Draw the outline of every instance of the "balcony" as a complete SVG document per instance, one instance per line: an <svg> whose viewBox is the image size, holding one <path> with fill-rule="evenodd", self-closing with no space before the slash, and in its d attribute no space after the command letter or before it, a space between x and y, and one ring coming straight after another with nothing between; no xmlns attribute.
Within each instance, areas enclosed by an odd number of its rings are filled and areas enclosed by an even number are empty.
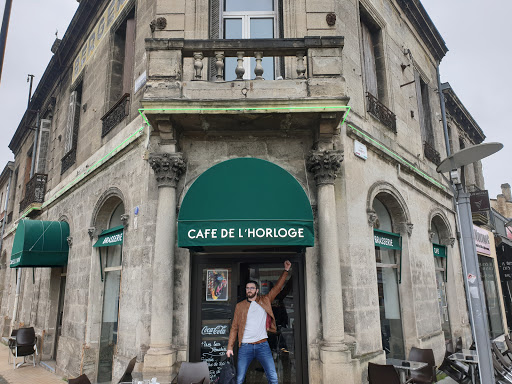
<svg viewBox="0 0 512 384"><path fill-rule="evenodd" d="M32 205L37 206L44 202L44 197L46 192L47 176L46 174L35 174L29 181L26 185L25 195L24 199L20 203L20 212L22 212L28 207Z"/></svg>
<svg viewBox="0 0 512 384"><path fill-rule="evenodd" d="M345 95L345 81L342 75L342 52L344 41L343 37L307 37L296 39L191 40L179 39L145 39L149 58L148 77L142 103L149 120L160 118L167 113L171 120L185 128L204 125L204 115L208 114L208 127L224 126L234 118L242 120L241 115L252 116L245 121L253 126L259 122L254 119L255 114L260 115L258 120L265 120L263 115L281 116L295 112L287 118L289 124L306 126L317 117L318 112L345 112L335 107L346 106L349 100ZM261 59L273 57L275 73L271 75L265 73ZM235 58L236 65L232 66L233 73L225 74L226 58ZM282 120L273 118L259 125L264 128L281 124ZM244 65L250 59L253 63L253 73L247 73ZM225 115L237 115L227 120ZM264 80L272 77L276 76L276 80ZM236 79L226 82L226 77Z"/></svg>
<svg viewBox="0 0 512 384"><path fill-rule="evenodd" d="M377 119L393 132L397 134L396 121L396 115L375 97L370 93L366 91L367 99L367 111Z"/></svg>
<svg viewBox="0 0 512 384"><path fill-rule="evenodd" d="M439 152L432 146L428 143L424 141L424 157L433 163L437 166L440 164L441 160Z"/></svg>

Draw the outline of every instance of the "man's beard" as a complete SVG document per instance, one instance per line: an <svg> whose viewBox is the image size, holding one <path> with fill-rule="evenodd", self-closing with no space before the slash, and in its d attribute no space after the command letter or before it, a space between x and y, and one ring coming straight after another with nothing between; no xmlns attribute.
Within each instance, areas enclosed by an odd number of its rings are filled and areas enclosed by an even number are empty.
<svg viewBox="0 0 512 384"><path fill-rule="evenodd" d="M256 291L251 291L253 292L247 293L247 297L248 299L252 299L252 298L256 297L257 293Z"/></svg>

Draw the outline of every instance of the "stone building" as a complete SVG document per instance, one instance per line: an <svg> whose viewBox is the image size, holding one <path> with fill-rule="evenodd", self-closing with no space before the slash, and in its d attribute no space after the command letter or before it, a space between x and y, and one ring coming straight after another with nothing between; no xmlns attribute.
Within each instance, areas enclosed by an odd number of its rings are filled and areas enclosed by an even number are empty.
<svg viewBox="0 0 512 384"><path fill-rule="evenodd" d="M512 197L510 184L506 183L501 185L502 193L497 195L496 199L490 199L490 203L492 208L494 209L506 218L512 218Z"/></svg>
<svg viewBox="0 0 512 384"><path fill-rule="evenodd" d="M438 93L438 65L448 49L419 0L360 1L265 0L256 5L245 1L83 0L47 68L9 146L15 155L11 210L13 222L6 227L3 246L19 275L20 291L16 296L16 271L1 269L4 278L1 311L5 337L8 324L34 326L41 340L41 361L69 377L84 373L100 383L118 379L131 357L137 356L137 371L175 373L181 361L207 360L214 378L220 365L235 304L243 298L244 284L249 278L258 280L264 294L281 273L283 260L292 260L292 273L273 309L280 332L270 338L281 383L295 383L366 382L367 362L383 362L386 356L404 358L412 346L433 349L438 362L443 358L446 344L461 336L466 344L471 341L452 197L448 179L434 170L446 153ZM30 250L16 244L37 230L29 220L39 220L41 239L58 227L58 234L41 249L68 253L66 262L44 257L29 263ZM459 150L460 101L453 96L452 146ZM261 381L262 372L251 369L247 382ZM484 137L475 122L477 140Z"/></svg>

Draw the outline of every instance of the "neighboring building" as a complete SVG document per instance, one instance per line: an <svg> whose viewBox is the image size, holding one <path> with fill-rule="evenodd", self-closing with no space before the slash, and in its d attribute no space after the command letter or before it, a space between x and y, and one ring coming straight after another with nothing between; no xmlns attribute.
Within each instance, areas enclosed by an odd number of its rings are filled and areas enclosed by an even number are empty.
<svg viewBox="0 0 512 384"><path fill-rule="evenodd" d="M501 185L502 194L497 195L497 199L490 199L491 207L494 209L506 218L512 219L512 197L510 184L505 183Z"/></svg>
<svg viewBox="0 0 512 384"><path fill-rule="evenodd" d="M280 382L309 383L365 383L368 361L383 362L386 356L405 358L411 347L432 348L439 363L444 356L446 343L461 337L467 345L471 341L452 193L447 179L434 169L446 155L438 94L437 67L448 49L420 2L397 0L384 4L363 0L355 2L266 0L255 4L245 1L83 0L47 68L9 146L15 154L12 201L13 222L7 225L3 240L11 266L21 268L21 288L15 313L15 270L0 270L4 278L0 325L33 325L41 339L41 359L66 377L84 373L97 382L116 381L132 357L137 356L136 370L173 372L180 361L208 360L213 378L219 368L235 304L244 298L243 287L248 278L259 280L262 292L271 288L287 258L293 262L292 275L274 307L279 333L269 339L276 356ZM453 150L483 141L483 134L450 88L445 87ZM474 188L484 188L480 168L465 169L466 183ZM247 384L263 379L260 370L251 370ZM29 247L22 241L33 236L37 239ZM36 246L40 257L30 259Z"/></svg>

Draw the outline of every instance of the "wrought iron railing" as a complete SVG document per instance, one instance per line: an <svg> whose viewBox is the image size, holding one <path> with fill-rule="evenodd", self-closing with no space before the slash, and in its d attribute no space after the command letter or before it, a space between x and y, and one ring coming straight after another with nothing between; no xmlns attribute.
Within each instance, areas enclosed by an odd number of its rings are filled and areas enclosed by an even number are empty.
<svg viewBox="0 0 512 384"><path fill-rule="evenodd" d="M432 146L427 142L424 142L424 154L425 158L429 160L436 165L439 165L441 161L440 155L438 151Z"/></svg>
<svg viewBox="0 0 512 384"><path fill-rule="evenodd" d="M76 159L76 147L73 147L61 160L61 175L63 174L75 163Z"/></svg>
<svg viewBox="0 0 512 384"><path fill-rule="evenodd" d="M45 174L35 174L29 181L26 185L25 193L25 197L20 203L20 213L31 204L36 203L43 203L46 190L47 178L49 177Z"/></svg>
<svg viewBox="0 0 512 384"><path fill-rule="evenodd" d="M101 119L102 121L102 138L106 135L126 117L129 113L129 108L130 94L126 92L121 98Z"/></svg>
<svg viewBox="0 0 512 384"><path fill-rule="evenodd" d="M367 101L367 111L380 121L387 127L395 133L397 132L396 123L396 115L382 103L374 96L370 93L366 91Z"/></svg>

